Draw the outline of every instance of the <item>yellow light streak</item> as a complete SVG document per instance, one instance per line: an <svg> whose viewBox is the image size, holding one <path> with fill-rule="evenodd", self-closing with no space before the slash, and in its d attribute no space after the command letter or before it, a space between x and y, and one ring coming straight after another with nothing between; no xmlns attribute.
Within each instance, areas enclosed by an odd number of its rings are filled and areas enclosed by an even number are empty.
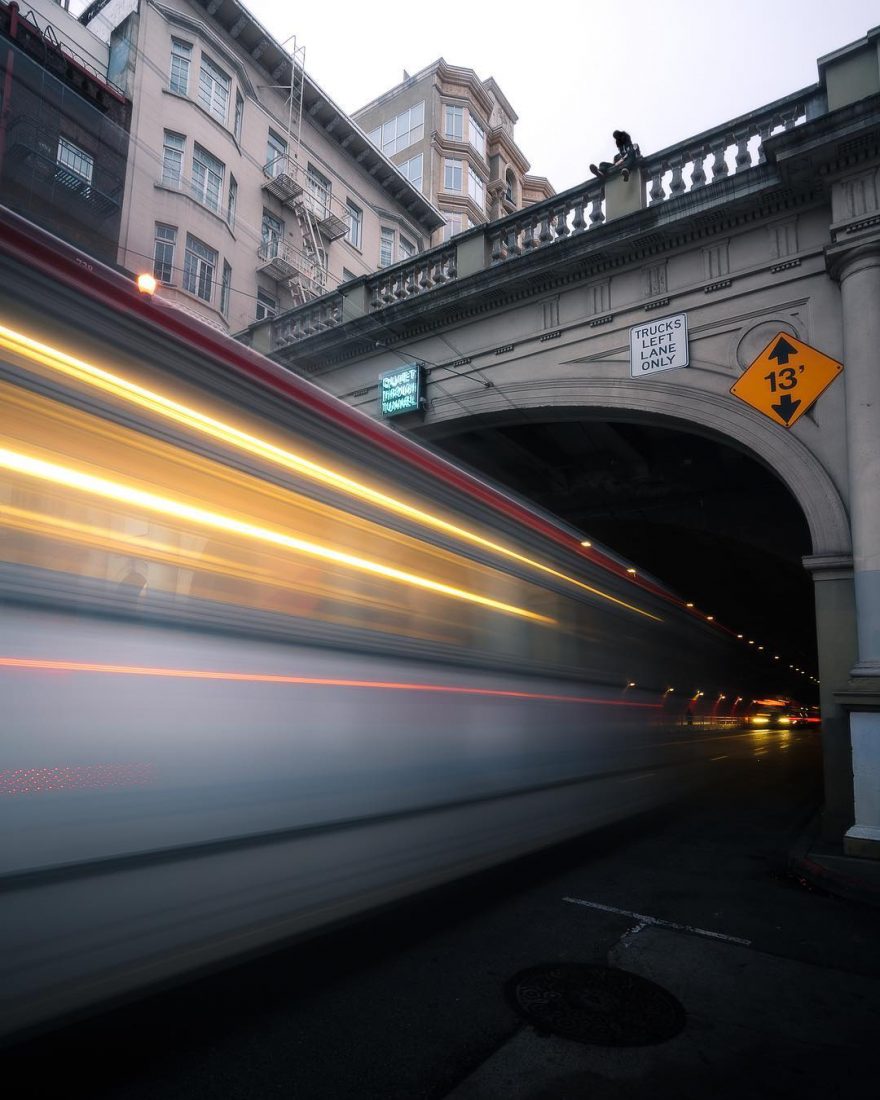
<svg viewBox="0 0 880 1100"><path fill-rule="evenodd" d="M303 539L166 497L4 448L0 448L0 466L28 476L165 515L169 515L207 527L232 533L402 583L534 621L553 624L554 619L459 588Z"/></svg>
<svg viewBox="0 0 880 1100"><path fill-rule="evenodd" d="M153 412L319 483L324 484L462 540L489 550L560 580L621 607L657 622L663 621L660 617L521 553L377 490L293 452L287 450L88 362L77 358L0 324L0 346L25 358Z"/></svg>

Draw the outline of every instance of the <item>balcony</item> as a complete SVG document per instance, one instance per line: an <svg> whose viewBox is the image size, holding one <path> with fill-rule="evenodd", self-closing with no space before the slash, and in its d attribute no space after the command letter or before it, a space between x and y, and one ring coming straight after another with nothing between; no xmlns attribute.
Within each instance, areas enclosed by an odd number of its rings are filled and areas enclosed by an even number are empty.
<svg viewBox="0 0 880 1100"><path fill-rule="evenodd" d="M320 263L304 254L287 242L272 237L262 242L258 251L258 272L268 275L277 282L294 283L306 292L307 297L312 297L323 293L326 285L326 272Z"/></svg>
<svg viewBox="0 0 880 1100"><path fill-rule="evenodd" d="M346 220L332 213L328 213L327 216L317 221L318 230L327 241L331 242L344 236L348 231L348 224Z"/></svg>
<svg viewBox="0 0 880 1100"><path fill-rule="evenodd" d="M262 185L263 189L277 198L284 204L288 204L300 196L303 190L302 185L297 181L298 167L295 161L285 154L281 154L263 167L264 178Z"/></svg>

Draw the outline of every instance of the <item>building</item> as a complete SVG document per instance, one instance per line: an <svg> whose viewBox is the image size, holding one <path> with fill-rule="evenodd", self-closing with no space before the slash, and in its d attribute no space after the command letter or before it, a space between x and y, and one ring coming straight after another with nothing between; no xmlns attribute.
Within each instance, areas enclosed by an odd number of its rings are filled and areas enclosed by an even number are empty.
<svg viewBox="0 0 880 1100"><path fill-rule="evenodd" d="M0 121L0 175L5 203L99 258L133 273L153 270L162 298L231 333L377 269L389 234L422 251L443 221L437 210L305 73L303 48L281 46L237 0L96 0L74 18L66 1L33 0L37 13L23 20L14 5L0 0L0 37L7 61L3 71L15 92L6 96Z"/></svg>
<svg viewBox="0 0 880 1100"><path fill-rule="evenodd" d="M354 113L353 118L408 179L440 209L446 223L434 243L552 196L555 192L546 178L528 174L529 163L514 140L514 127L518 117L493 78L482 81L472 69L451 66L442 58L413 76L404 75L403 82ZM383 243L382 266L407 258L411 242L388 235Z"/></svg>
<svg viewBox="0 0 880 1100"><path fill-rule="evenodd" d="M108 77L110 46L97 40L62 9L48 0L30 2L23 12L17 3L0 1L0 71L3 75L0 97L0 202L106 263L116 263L122 212L132 102Z"/></svg>

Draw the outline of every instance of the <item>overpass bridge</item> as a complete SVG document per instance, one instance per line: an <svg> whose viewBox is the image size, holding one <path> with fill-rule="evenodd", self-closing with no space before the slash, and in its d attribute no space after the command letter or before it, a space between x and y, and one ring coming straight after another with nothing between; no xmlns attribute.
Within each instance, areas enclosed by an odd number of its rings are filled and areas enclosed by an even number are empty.
<svg viewBox="0 0 880 1100"><path fill-rule="evenodd" d="M880 859L880 63L879 27L857 42L820 60L818 83L644 159L626 184L620 176L592 180L501 220L481 225L407 261L350 282L312 303L251 326L242 337L254 347L373 416L380 415L377 378L405 363L424 364L424 407L395 421L395 427L437 440L469 423L540 416L549 423L583 411L701 433L746 451L781 479L805 518L812 547L802 561L814 581L825 769L825 830L853 854ZM794 389L754 407L729 392L754 361L775 349L781 333L794 352L803 343L844 364L844 372L815 400L807 393L797 417L791 416L799 378L761 372L767 386ZM640 358L633 348L658 346L674 321L686 325L687 366Z"/></svg>

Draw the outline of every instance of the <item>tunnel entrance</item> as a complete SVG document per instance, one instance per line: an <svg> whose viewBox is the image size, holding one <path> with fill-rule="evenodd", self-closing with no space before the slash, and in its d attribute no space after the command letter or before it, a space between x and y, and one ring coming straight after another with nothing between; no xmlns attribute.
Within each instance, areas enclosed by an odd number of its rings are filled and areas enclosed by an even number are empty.
<svg viewBox="0 0 880 1100"><path fill-rule="evenodd" d="M780 656L782 668L805 669L801 699L811 703L818 700L818 672L813 581L800 560L811 552L810 528L800 506L784 483L752 454L705 430L697 433L635 416L583 410L531 410L525 419L504 414L434 425L427 439L454 460L530 500L658 577L720 622Z"/></svg>

